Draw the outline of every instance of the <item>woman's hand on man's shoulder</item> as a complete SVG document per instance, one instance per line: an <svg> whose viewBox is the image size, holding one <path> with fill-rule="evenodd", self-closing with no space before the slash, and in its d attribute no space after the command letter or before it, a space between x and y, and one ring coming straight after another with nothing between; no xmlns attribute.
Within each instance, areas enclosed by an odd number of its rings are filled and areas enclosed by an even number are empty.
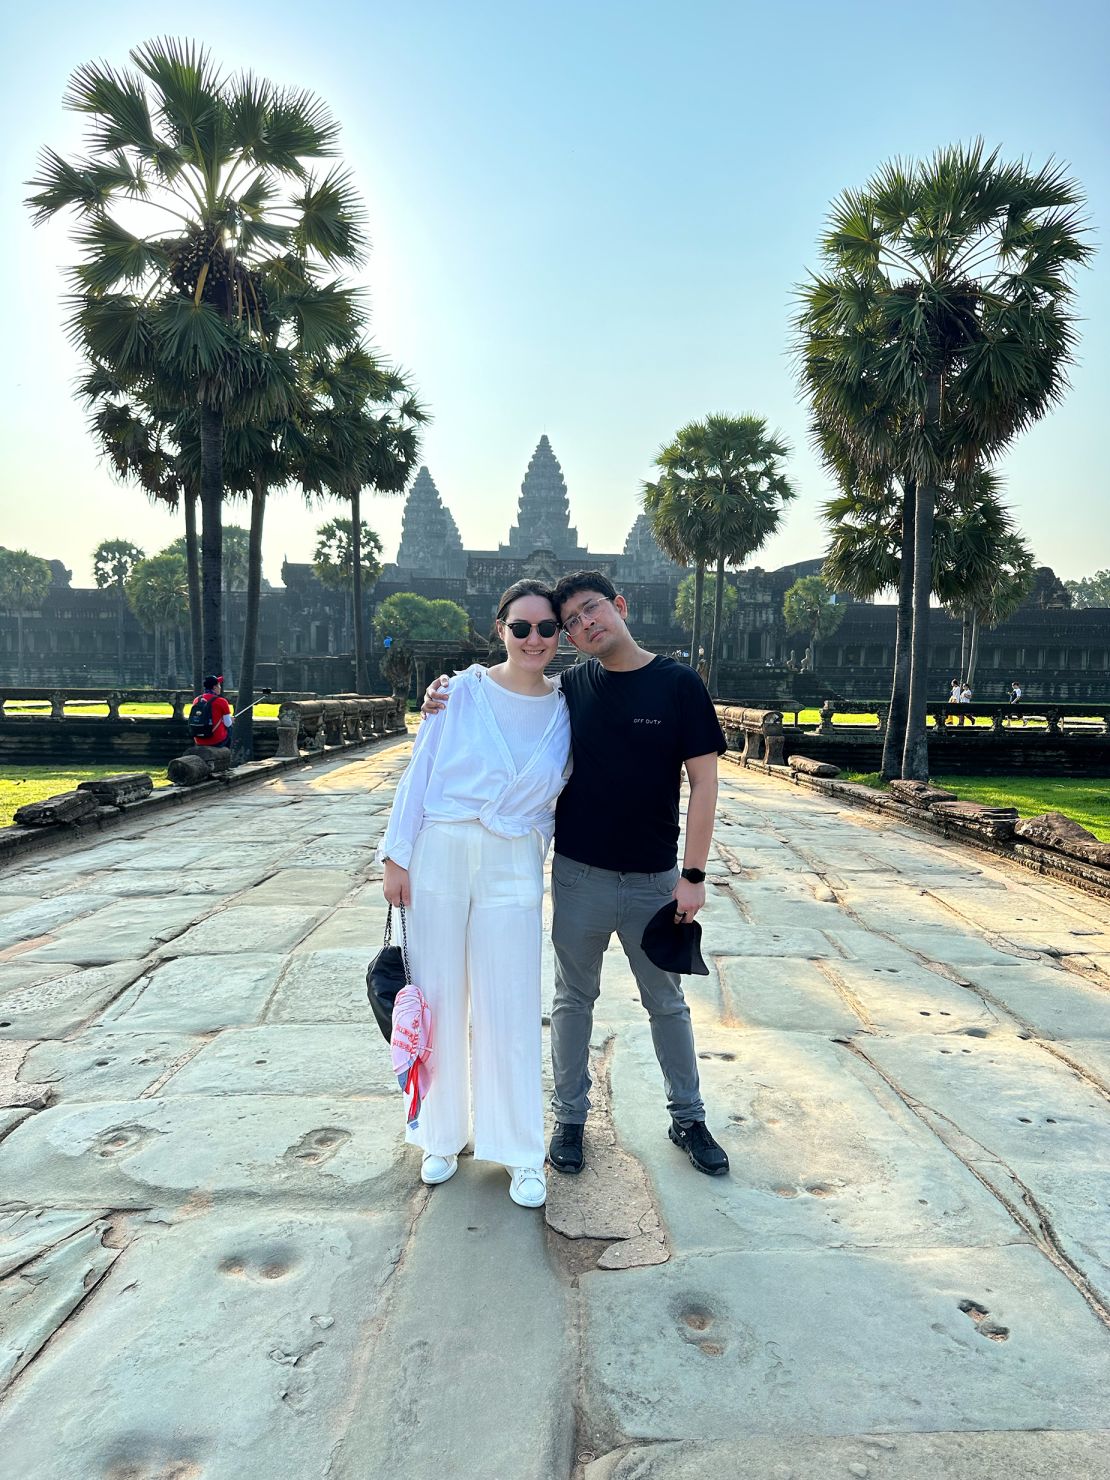
<svg viewBox="0 0 1110 1480"><path fill-rule="evenodd" d="M426 690L420 712L423 717L430 717L443 711L446 707L449 697L448 687L450 680L446 674L442 674L433 681Z"/></svg>

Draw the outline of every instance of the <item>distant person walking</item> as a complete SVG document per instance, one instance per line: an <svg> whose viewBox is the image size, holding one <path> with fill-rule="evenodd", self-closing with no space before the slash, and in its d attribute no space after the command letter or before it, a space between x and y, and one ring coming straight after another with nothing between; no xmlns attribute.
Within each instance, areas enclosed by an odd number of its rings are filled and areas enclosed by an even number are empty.
<svg viewBox="0 0 1110 1480"><path fill-rule="evenodd" d="M958 705L962 702L962 688L960 679L953 679L950 683L950 693L948 701L949 706ZM949 715L946 719L946 724L954 718L958 725L961 721L961 717Z"/></svg>
<svg viewBox="0 0 1110 1480"><path fill-rule="evenodd" d="M204 678L204 693L194 698L188 717L189 730L195 745L203 747L230 747L232 721L230 704L223 694L223 677L216 675L209 675Z"/></svg>
<svg viewBox="0 0 1110 1480"><path fill-rule="evenodd" d="M1012 681L1010 687L1008 698L1009 705L1017 706L1021 704L1023 697L1023 689L1020 681ZM1024 727L1024 715L1017 715L1017 721L1020 727Z"/></svg>
<svg viewBox="0 0 1110 1480"><path fill-rule="evenodd" d="M963 706L970 706L973 698L973 692L970 684L965 682L962 686L959 702ZM969 714L967 717L969 723L974 727L975 723L974 715ZM964 722L964 716L961 715L960 720L961 727Z"/></svg>

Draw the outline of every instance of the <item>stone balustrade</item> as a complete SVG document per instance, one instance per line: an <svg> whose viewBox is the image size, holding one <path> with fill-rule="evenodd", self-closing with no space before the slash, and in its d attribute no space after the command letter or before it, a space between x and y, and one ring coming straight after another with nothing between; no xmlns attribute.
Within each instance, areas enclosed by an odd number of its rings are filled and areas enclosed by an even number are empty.
<svg viewBox="0 0 1110 1480"><path fill-rule="evenodd" d="M781 711L722 705L716 705L717 713L730 750L740 750L742 762L756 761L779 766L784 764L784 731Z"/></svg>
<svg viewBox="0 0 1110 1480"><path fill-rule="evenodd" d="M1029 727L1047 730L1049 734L1110 734L1110 705L1029 701L1019 704L976 702L967 705L931 701L926 704L926 714L932 722L932 733L939 737L945 730L970 732L974 727L988 733L985 726L960 725L957 721L990 718L990 733ZM837 704L828 699L819 711L818 732L824 735L847 732L885 734L890 708L889 701L868 706ZM871 725L857 722L862 714L874 714L878 717ZM812 723L797 726L801 731L813 733Z"/></svg>
<svg viewBox="0 0 1110 1480"><path fill-rule="evenodd" d="M286 700L279 708L277 757L293 758L303 752L317 752L345 744L405 732L404 704L395 698L340 697L314 700Z"/></svg>
<svg viewBox="0 0 1110 1480"><path fill-rule="evenodd" d="M120 706L127 704L151 704L164 705L168 711L166 718L175 721L183 720L194 696L192 689L58 687L54 688L5 686L0 692L0 719L18 719L24 717L5 711L5 705L19 703L50 704L50 720L84 719L120 721ZM66 707L106 705L106 713L90 712L66 715ZM295 692L279 695L267 696L263 702L279 702L283 699L301 699L313 696ZM234 707L236 695L233 689L228 695ZM46 718L42 714L30 717Z"/></svg>

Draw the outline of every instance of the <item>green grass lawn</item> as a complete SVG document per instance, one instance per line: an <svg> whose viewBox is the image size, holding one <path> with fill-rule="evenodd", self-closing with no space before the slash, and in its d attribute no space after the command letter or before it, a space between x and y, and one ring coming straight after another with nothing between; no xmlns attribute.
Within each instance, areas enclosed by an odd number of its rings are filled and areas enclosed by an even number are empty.
<svg viewBox="0 0 1110 1480"><path fill-rule="evenodd" d="M1023 817L1054 811L1062 813L1086 828L1102 841L1110 843L1110 779L1010 777L936 776L931 778L933 784L954 792L961 799L993 806L1014 806ZM882 790L885 786L878 773L858 773L844 772L840 779Z"/></svg>
<svg viewBox="0 0 1110 1480"><path fill-rule="evenodd" d="M146 703L129 703L121 705L119 712L123 717L141 717L170 718L171 710L169 703L150 702ZM67 703L64 711L67 716L80 717L107 717L107 704L102 701L82 701ZM52 707L45 701L13 701L7 702L4 713L8 715L26 714L49 715ZM280 707L274 703L258 703L254 709L255 715L261 718L276 718Z"/></svg>
<svg viewBox="0 0 1110 1480"><path fill-rule="evenodd" d="M83 767L14 766L0 767L0 827L11 824L16 809L28 803L46 800L50 797L76 789L79 782L100 777L121 774L123 769L119 764ZM150 771L155 787L168 785L166 770Z"/></svg>

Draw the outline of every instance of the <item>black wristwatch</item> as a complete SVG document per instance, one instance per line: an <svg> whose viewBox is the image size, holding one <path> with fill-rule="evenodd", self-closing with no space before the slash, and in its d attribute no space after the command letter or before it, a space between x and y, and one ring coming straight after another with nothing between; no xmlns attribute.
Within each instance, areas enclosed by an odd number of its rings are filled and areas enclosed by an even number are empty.
<svg viewBox="0 0 1110 1480"><path fill-rule="evenodd" d="M681 877L689 882L696 884L704 883L706 875L703 870L695 868L683 868L681 871Z"/></svg>

